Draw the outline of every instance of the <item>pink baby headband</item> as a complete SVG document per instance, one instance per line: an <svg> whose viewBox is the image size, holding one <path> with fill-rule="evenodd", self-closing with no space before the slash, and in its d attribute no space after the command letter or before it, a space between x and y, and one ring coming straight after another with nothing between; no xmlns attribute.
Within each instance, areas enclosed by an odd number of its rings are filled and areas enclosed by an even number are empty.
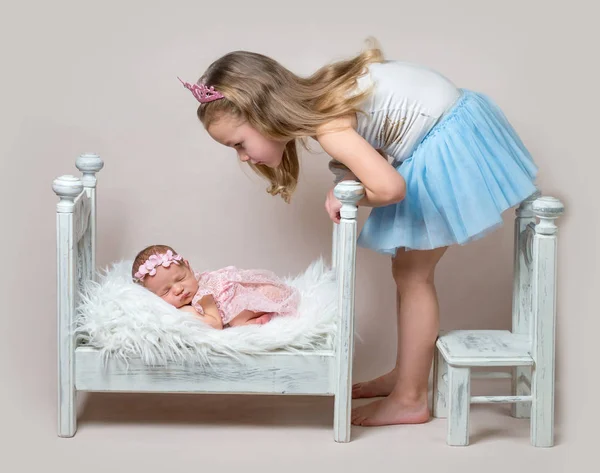
<svg viewBox="0 0 600 473"><path fill-rule="evenodd" d="M184 81L178 77L178 78L185 88L189 89L197 100L201 103L206 103L221 99L225 97L219 92L215 90L213 86L208 87L203 84L192 84Z"/></svg>
<svg viewBox="0 0 600 473"><path fill-rule="evenodd" d="M141 265L140 265L138 270L134 276L138 281L142 281L146 275L154 276L156 273L156 268L160 266L167 268L173 263L176 264L183 260L182 255L174 254L170 249L164 254L153 254Z"/></svg>

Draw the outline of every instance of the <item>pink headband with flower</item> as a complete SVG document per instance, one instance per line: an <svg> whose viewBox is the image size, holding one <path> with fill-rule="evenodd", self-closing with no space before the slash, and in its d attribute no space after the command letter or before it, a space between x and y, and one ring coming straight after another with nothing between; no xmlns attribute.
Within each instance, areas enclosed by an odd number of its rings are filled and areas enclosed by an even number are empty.
<svg viewBox="0 0 600 473"><path fill-rule="evenodd" d="M172 264L180 264L179 262L183 260L182 255L174 254L170 249L164 254L153 254L141 265L140 265L138 270L134 276L138 281L142 281L146 275L153 276L156 274L156 268L160 266L167 268Z"/></svg>

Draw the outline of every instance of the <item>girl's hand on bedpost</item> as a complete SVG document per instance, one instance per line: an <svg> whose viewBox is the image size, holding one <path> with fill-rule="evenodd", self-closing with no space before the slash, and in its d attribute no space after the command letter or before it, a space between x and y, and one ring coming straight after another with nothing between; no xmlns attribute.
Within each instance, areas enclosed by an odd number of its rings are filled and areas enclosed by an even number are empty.
<svg viewBox="0 0 600 473"><path fill-rule="evenodd" d="M331 189L327 195L325 204L325 208L331 220L336 223L340 223L340 211L342 204L334 195L334 189Z"/></svg>

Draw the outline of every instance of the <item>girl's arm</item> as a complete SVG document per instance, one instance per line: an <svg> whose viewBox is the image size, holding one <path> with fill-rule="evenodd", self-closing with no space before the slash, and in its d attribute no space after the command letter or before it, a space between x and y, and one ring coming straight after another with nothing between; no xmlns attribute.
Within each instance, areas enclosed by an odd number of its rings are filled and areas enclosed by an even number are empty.
<svg viewBox="0 0 600 473"><path fill-rule="evenodd" d="M347 169L345 165L342 165L345 172L339 182L346 180L356 180L358 179L352 172ZM388 156L380 149L375 149L386 161L388 160ZM336 166L331 163L335 163L338 161L332 160L330 163L330 169L335 174L334 170ZM337 178L337 174L336 173L336 178Z"/></svg>
<svg viewBox="0 0 600 473"><path fill-rule="evenodd" d="M327 153L334 159L345 165L362 184L365 188L365 197L358 203L363 206L378 207L399 202L405 197L406 185L403 177L385 158L353 129L351 118L342 118L331 121L319 129L316 137L323 149Z"/></svg>

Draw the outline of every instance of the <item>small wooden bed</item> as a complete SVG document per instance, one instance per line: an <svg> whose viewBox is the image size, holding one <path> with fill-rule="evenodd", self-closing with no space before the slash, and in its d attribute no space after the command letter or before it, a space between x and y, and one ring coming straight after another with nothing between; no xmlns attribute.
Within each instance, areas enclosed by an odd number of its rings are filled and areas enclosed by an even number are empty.
<svg viewBox="0 0 600 473"><path fill-rule="evenodd" d="M127 363L116 359L104 360L97 349L77 344L73 334L80 287L85 281L96 278L96 175L104 166L102 159L94 154L83 154L75 162L82 176L64 175L54 180L52 188L60 199L57 205L57 285L58 307L58 436L73 437L76 431L76 395L78 391L103 392L219 393L334 396L334 441L339 442L350 442L351 377L353 360L355 268L357 226L357 204L364 194L363 185L354 181L345 181L336 186L335 195L343 204L340 224L334 224L332 262L337 274L339 321L334 350L328 351L305 351L300 353L276 352L262 355L246 356L235 359L225 356L217 358L210 368L196 364L173 364L157 367L145 365L139 360L131 360Z"/></svg>

